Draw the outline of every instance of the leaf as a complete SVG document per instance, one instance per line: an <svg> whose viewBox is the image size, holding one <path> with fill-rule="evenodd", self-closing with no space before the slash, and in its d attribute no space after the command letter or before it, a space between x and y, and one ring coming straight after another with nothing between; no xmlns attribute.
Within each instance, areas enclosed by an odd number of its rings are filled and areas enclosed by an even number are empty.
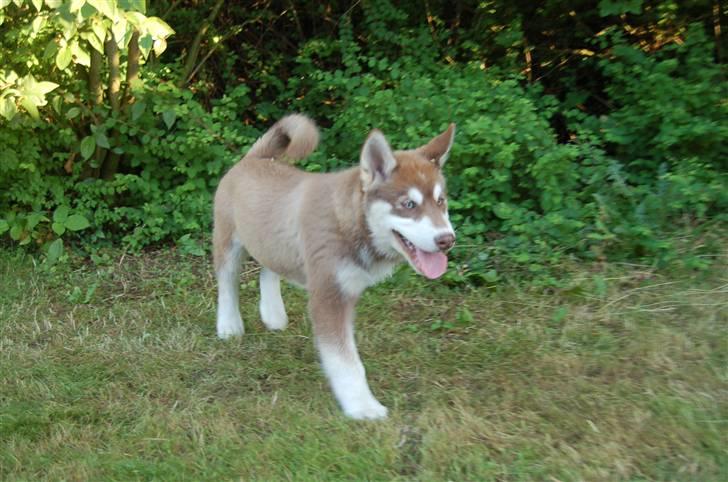
<svg viewBox="0 0 728 482"><path fill-rule="evenodd" d="M0 0L0 9L2 9L9 5L12 1L13 0Z"/></svg>
<svg viewBox="0 0 728 482"><path fill-rule="evenodd" d="M65 225L61 223L57 222L53 222L55 223L52 223L52 230L59 236L63 235L65 233L66 229Z"/></svg>
<svg viewBox="0 0 728 482"><path fill-rule="evenodd" d="M113 24L111 29L115 39L118 46L123 49L126 45L131 36L131 32L127 20L123 17L121 17Z"/></svg>
<svg viewBox="0 0 728 482"><path fill-rule="evenodd" d="M12 239L16 241L20 239L23 234L23 226L20 224L15 224L10 230L9 234L11 238Z"/></svg>
<svg viewBox="0 0 728 482"><path fill-rule="evenodd" d="M97 132L95 138L96 136L96 145L103 148L109 149L110 147L109 141L105 133L101 132Z"/></svg>
<svg viewBox="0 0 728 482"><path fill-rule="evenodd" d="M27 97L20 98L20 103L25 109L34 119L39 120L39 113L37 108L35 104L32 100Z"/></svg>
<svg viewBox="0 0 728 482"><path fill-rule="evenodd" d="M40 11L43 5L43 0L31 0L33 5L38 12Z"/></svg>
<svg viewBox="0 0 728 482"><path fill-rule="evenodd" d="M81 109L77 107L72 107L67 111L66 116L67 119L71 120L75 118L81 113Z"/></svg>
<svg viewBox="0 0 728 482"><path fill-rule="evenodd" d="M167 47L167 43L165 39L155 39L153 49L156 55L159 56L165 51Z"/></svg>
<svg viewBox="0 0 728 482"><path fill-rule="evenodd" d="M144 112L146 108L146 103L142 102L137 102L132 105L131 110L131 120L134 121L138 120Z"/></svg>
<svg viewBox="0 0 728 482"><path fill-rule="evenodd" d="M66 206L62 205L57 208L54 212L53 217L53 222L63 223L67 220L70 209Z"/></svg>
<svg viewBox="0 0 728 482"><path fill-rule="evenodd" d="M105 22L99 19L94 18L92 22L92 29L102 46L105 41L107 30ZM99 52L103 53L103 47Z"/></svg>
<svg viewBox="0 0 728 482"><path fill-rule="evenodd" d="M161 18L157 17L148 17L144 23L143 29L152 35L156 39L163 39L175 33L175 31L165 22Z"/></svg>
<svg viewBox="0 0 728 482"><path fill-rule="evenodd" d="M9 224L6 220L2 219L0 219L0 234L2 234L9 230L10 229Z"/></svg>
<svg viewBox="0 0 728 482"><path fill-rule="evenodd" d="M60 48L56 57L56 64L59 69L62 70L66 69L72 60L72 53L70 47L65 46Z"/></svg>
<svg viewBox="0 0 728 482"><path fill-rule="evenodd" d="M118 4L120 8L127 11L131 10L135 10L142 13L142 14L146 12L146 0L119 0Z"/></svg>
<svg viewBox="0 0 728 482"><path fill-rule="evenodd" d="M111 0L87 0L87 4L88 3L101 13L113 21L117 21L117 13L114 4Z"/></svg>
<svg viewBox="0 0 728 482"><path fill-rule="evenodd" d="M63 248L64 248L62 239L55 239L48 247L46 263L53 264L62 256L63 252Z"/></svg>
<svg viewBox="0 0 728 482"><path fill-rule="evenodd" d="M34 34L36 34L42 29L46 22L47 18L45 15L38 15L33 19L32 24L32 29Z"/></svg>
<svg viewBox="0 0 728 482"><path fill-rule="evenodd" d="M79 231L88 228L90 225L89 221L83 216L78 214L74 214L69 217L65 224L66 228L72 231Z"/></svg>
<svg viewBox="0 0 728 482"><path fill-rule="evenodd" d="M164 122L167 127L167 129L171 129L171 128L175 122L176 118L176 113L175 111L170 109L163 112L162 116Z"/></svg>
<svg viewBox="0 0 728 482"><path fill-rule="evenodd" d="M139 47L141 52L145 59L147 58L154 45L154 39L151 35L147 33L139 38Z"/></svg>
<svg viewBox="0 0 728 482"><path fill-rule="evenodd" d="M43 81L39 82L36 82L34 86L34 91L38 93L43 95L47 94L57 88L59 84L47 81Z"/></svg>
<svg viewBox="0 0 728 482"><path fill-rule="evenodd" d="M103 43L99 40L96 34L92 32L84 32L80 34L81 38L87 40L91 47L100 53L104 53Z"/></svg>
<svg viewBox="0 0 728 482"><path fill-rule="evenodd" d="M93 154L95 150L96 146L96 142L93 136L87 136L81 141L80 148L80 152L84 159L89 159Z"/></svg>
<svg viewBox="0 0 728 482"><path fill-rule="evenodd" d="M89 53L82 48L76 40L71 45L71 51L73 55L73 59L75 63L88 67L90 66L90 57Z"/></svg>
<svg viewBox="0 0 728 482"><path fill-rule="evenodd" d="M3 117L9 121L14 117L17 112L17 108L14 100L11 96L7 96L0 100L0 113Z"/></svg>

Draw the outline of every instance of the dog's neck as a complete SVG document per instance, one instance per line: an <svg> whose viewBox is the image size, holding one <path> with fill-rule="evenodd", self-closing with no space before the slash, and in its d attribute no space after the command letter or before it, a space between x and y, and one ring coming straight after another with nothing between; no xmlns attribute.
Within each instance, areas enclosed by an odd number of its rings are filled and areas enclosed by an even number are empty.
<svg viewBox="0 0 728 482"><path fill-rule="evenodd" d="M362 267L367 269L378 263L387 262L395 263L399 260L381 252L375 247L366 217L367 207L367 197L362 186L359 167L345 170L341 174L346 179L334 193L334 203L338 224L345 238L351 240L354 251L350 253L352 260Z"/></svg>

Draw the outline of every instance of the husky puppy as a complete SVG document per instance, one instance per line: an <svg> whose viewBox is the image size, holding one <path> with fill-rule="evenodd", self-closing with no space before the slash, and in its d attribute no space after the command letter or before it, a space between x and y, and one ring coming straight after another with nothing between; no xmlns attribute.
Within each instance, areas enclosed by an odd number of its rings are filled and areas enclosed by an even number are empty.
<svg viewBox="0 0 728 482"><path fill-rule="evenodd" d="M238 303L239 271L242 260L251 255L262 267L260 278L260 315L266 327L272 330L284 330L288 321L280 290L280 279L284 278L307 289L314 334L322 365L334 394L345 414L353 419L379 419L387 417L387 410L371 393L355 343L354 332L354 310L357 300L365 289L389 276L396 265L406 260L415 271L431 279L439 278L447 269L447 252L454 245L455 235L448 217L445 181L442 170L454 141L455 125L451 124L448 129L417 149L393 151L381 131L373 130L363 144L359 166L337 172L321 174L303 172L288 164L310 154L318 145L319 133L313 121L302 115L294 114L283 118L254 143L251 149L221 180L214 200L214 263L218 285L217 334L222 339L244 334Z"/></svg>

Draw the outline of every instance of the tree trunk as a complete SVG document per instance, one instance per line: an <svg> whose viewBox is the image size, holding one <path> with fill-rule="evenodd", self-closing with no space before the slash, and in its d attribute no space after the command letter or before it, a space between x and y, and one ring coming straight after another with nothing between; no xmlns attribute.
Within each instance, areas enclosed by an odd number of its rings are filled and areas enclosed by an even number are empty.
<svg viewBox="0 0 728 482"><path fill-rule="evenodd" d="M119 50L112 32L108 32L108 37L105 46L105 51L108 59L109 77L107 89L107 95L112 111L112 116L118 116L120 110L121 98L121 88L120 57ZM101 168L101 177L104 179L112 179L118 168L119 155L111 152L105 159ZM115 133L114 140L118 140L118 133Z"/></svg>
<svg viewBox="0 0 728 482"><path fill-rule="evenodd" d="M192 43L188 52L184 67L181 75L178 81L178 87L184 87L187 83L189 78L195 67L196 62L199 55L201 43L209 28L213 23L218 14L220 9L224 2L224 0L217 0L209 16L203 23Z"/></svg>

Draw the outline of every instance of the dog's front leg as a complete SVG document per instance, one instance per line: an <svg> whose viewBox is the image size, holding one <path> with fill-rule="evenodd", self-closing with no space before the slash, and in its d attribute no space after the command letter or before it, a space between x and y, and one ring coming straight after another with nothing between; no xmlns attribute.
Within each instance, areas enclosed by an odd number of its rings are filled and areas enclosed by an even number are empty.
<svg viewBox="0 0 728 482"><path fill-rule="evenodd" d="M354 336L354 315L355 299L348 299L339 292L338 287L333 286L311 290L310 306L317 346L319 351L322 365L336 398L347 416L356 419L380 419L387 417L387 409L373 395L367 383L364 367L357 351Z"/></svg>

